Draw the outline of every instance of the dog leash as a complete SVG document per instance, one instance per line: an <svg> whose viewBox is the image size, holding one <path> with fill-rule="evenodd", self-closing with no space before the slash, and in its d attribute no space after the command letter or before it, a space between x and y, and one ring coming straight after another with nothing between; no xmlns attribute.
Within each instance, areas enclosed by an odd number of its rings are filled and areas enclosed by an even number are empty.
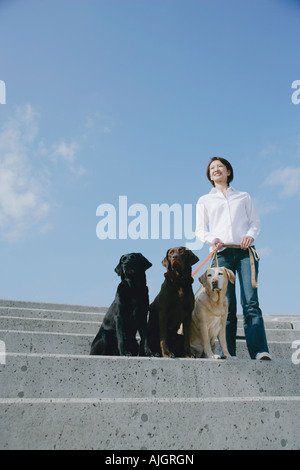
<svg viewBox="0 0 300 470"><path fill-rule="evenodd" d="M258 285L257 280L255 265L255 261L259 261L260 259L258 252L256 251L254 247L250 246L251 247L248 247L250 261L251 269L251 277L252 287L256 289ZM242 247L239 245L224 244L223 247L228 248L240 249Z"/></svg>
<svg viewBox="0 0 300 470"><path fill-rule="evenodd" d="M210 253L210 254L206 259L200 266L192 275L193 276L204 266L207 261L211 258L211 263L210 261L209 267L211 267L213 261L213 257L215 257L216 266L218 267L217 252L217 250L215 250ZM204 288L200 285L198 289L196 290L195 294L195 298L196 298L199 292L199 291L203 289Z"/></svg>
<svg viewBox="0 0 300 470"><path fill-rule="evenodd" d="M251 280L253 288L257 288L258 283L257 282L256 272L255 265L255 261L253 260L259 261L260 259L258 252L256 251L254 247L251 246L247 249L249 250L249 254L251 269ZM201 265L197 269L192 275L192 277L205 265L208 260L214 256L215 258L216 267L219 267L218 263L217 254L217 250L213 250ZM228 244L223 244L224 249L225 248L233 248L240 249L241 247L240 245ZM213 261L213 259L212 258L210 265L210 267ZM195 295L197 294L200 288L197 290Z"/></svg>
<svg viewBox="0 0 300 470"><path fill-rule="evenodd" d="M213 250L215 251L212 251L202 264L198 267L194 273L192 273L192 277L194 277L197 273L206 263L214 254L216 257L217 250Z"/></svg>

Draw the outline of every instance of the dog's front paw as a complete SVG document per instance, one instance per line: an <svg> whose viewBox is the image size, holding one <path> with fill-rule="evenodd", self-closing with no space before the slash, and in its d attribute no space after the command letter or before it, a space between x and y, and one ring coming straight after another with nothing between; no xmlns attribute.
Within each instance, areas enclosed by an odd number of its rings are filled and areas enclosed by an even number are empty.
<svg viewBox="0 0 300 470"><path fill-rule="evenodd" d="M165 341L162 340L160 343L161 350L162 354L162 357L167 358L173 358L175 357L174 353L170 351Z"/></svg>
<svg viewBox="0 0 300 470"><path fill-rule="evenodd" d="M162 357L167 358L175 358L175 357L174 353L173 353L169 351L167 352L165 351L162 355Z"/></svg>
<svg viewBox="0 0 300 470"><path fill-rule="evenodd" d="M160 353L158 352L154 352L149 348L145 348L145 355L148 357L160 357Z"/></svg>
<svg viewBox="0 0 300 470"><path fill-rule="evenodd" d="M214 354L210 356L212 359L222 359L220 355Z"/></svg>
<svg viewBox="0 0 300 470"><path fill-rule="evenodd" d="M132 352L128 351L125 351L123 355L127 357L132 357L133 356Z"/></svg>
<svg viewBox="0 0 300 470"><path fill-rule="evenodd" d="M192 353L190 349L186 349L184 352L184 357L187 358L194 358L196 357L195 354Z"/></svg>
<svg viewBox="0 0 300 470"><path fill-rule="evenodd" d="M148 348L145 348L144 351L140 351L139 355L142 356L152 357L153 355L152 351Z"/></svg>

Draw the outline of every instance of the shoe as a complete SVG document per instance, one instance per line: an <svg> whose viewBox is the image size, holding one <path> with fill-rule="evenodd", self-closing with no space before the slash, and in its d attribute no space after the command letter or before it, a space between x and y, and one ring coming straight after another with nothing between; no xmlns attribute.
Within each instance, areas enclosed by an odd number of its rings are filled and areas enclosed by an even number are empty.
<svg viewBox="0 0 300 470"><path fill-rule="evenodd" d="M255 358L257 360L272 360L272 359L271 355L267 352L260 352L259 354L258 352Z"/></svg>

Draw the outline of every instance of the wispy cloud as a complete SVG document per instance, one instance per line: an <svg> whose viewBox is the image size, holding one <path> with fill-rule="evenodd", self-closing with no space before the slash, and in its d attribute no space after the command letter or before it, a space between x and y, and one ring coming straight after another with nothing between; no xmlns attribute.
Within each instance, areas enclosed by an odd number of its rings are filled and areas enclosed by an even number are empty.
<svg viewBox="0 0 300 470"><path fill-rule="evenodd" d="M267 245L267 246L259 248L259 255L262 259L263 258L270 256L272 254L272 250L270 246Z"/></svg>
<svg viewBox="0 0 300 470"><path fill-rule="evenodd" d="M34 171L30 162L29 156L38 132L37 118L37 114L31 106L18 107L14 116L3 127L0 132L0 231L2 238L12 241L16 240L22 236L29 226L46 217L50 209L50 205L46 200L43 191L42 179Z"/></svg>
<svg viewBox="0 0 300 470"><path fill-rule="evenodd" d="M54 205L50 200L45 188L51 190L54 175L57 169L54 165L64 162L65 171L75 174L77 178L86 173L78 158L79 146L74 140L68 143L63 139L57 143L48 145L40 136L39 125L39 114L30 104L16 108L14 115L0 128L0 238L10 241L15 241L23 237L30 227L35 227L39 224L38 229L40 233L45 234L54 228L48 222L47 217Z"/></svg>
<svg viewBox="0 0 300 470"><path fill-rule="evenodd" d="M104 134L112 134L113 120L110 116L96 112L91 116L88 116L85 121L85 125L86 129L91 130L96 130Z"/></svg>
<svg viewBox="0 0 300 470"><path fill-rule="evenodd" d="M74 142L68 145L63 141L59 143L60 144L54 146L54 154L60 156L66 161L70 163L74 163L75 159L75 154L78 147L76 143Z"/></svg>
<svg viewBox="0 0 300 470"><path fill-rule="evenodd" d="M270 200L260 197L257 196L253 198L253 199L255 207L258 213L261 217L278 211L280 207L279 205L272 200Z"/></svg>
<svg viewBox="0 0 300 470"><path fill-rule="evenodd" d="M83 175L86 172L82 165L78 164L77 157L77 153L79 149L79 144L74 141L68 144L64 141L59 142L61 143L53 145L53 156L56 161L59 156L66 163L70 171L74 173L79 176Z"/></svg>
<svg viewBox="0 0 300 470"><path fill-rule="evenodd" d="M265 181L265 186L279 186L279 196L283 198L291 197L298 193L300 189L300 167L286 166L288 167L283 167L272 171Z"/></svg>
<svg viewBox="0 0 300 470"><path fill-rule="evenodd" d="M277 144L269 144L262 148L259 154L260 157L269 157L274 158L274 156L277 156L281 154L281 151Z"/></svg>

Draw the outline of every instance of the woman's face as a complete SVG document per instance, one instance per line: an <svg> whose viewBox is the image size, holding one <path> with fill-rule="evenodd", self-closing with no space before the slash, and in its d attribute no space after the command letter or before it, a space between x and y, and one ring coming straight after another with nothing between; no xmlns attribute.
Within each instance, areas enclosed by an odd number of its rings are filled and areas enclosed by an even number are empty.
<svg viewBox="0 0 300 470"><path fill-rule="evenodd" d="M227 184L228 177L230 174L230 172L222 162L218 160L215 160L211 163L210 168L210 178L212 182L222 184L222 183L226 183Z"/></svg>

